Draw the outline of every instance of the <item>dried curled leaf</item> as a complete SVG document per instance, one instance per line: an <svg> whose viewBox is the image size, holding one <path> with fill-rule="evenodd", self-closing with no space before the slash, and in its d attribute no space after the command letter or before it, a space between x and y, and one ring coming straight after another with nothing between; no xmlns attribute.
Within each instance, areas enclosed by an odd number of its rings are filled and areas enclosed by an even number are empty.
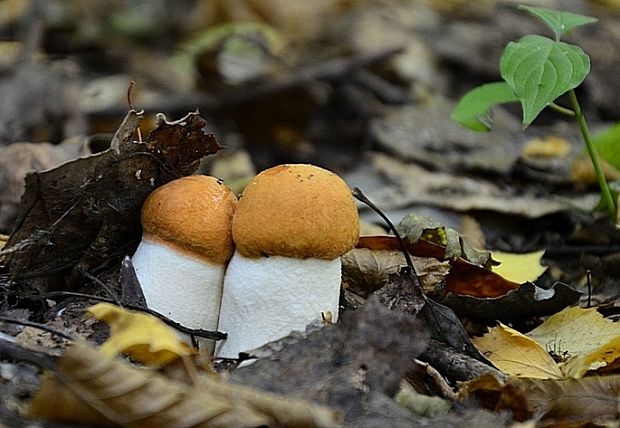
<svg viewBox="0 0 620 428"><path fill-rule="evenodd" d="M246 427L269 426L312 427L339 427L337 414L330 409L301 400L291 400L243 387L231 386L209 379L200 380L196 386L190 386L169 380L157 373L141 369L119 360L112 359L100 351L85 344L77 342L68 349L58 363L58 377L77 398L73 404L77 409L84 404L93 409L105 420L127 427L166 427L170 426L213 427ZM33 416L55 421L56 397L50 396L48 391L42 389L35 398L31 412ZM72 419L75 424L85 421ZM64 417L72 416L69 411Z"/></svg>
<svg viewBox="0 0 620 428"><path fill-rule="evenodd" d="M410 255L415 255L414 262L417 273L423 275L420 279L425 289L429 290L434 285L439 285L441 281L445 281L445 285L439 293L456 293L468 296L485 297L496 297L504 295L512 290L519 288L520 284L507 280L490 270L459 257L453 260L445 260L446 249L438 244L421 239L414 243L408 240L404 243ZM374 251L387 250L401 252L400 245L397 239L393 236L361 236L356 249L365 248ZM428 263L416 264L416 259L436 259L439 264ZM344 263L345 273L348 266ZM442 264L444 260L448 263Z"/></svg>
<svg viewBox="0 0 620 428"><path fill-rule="evenodd" d="M21 203L15 231L0 254L13 280L39 277L43 283L39 288L65 287L64 278L72 282L81 276L80 272L111 262L133 252L140 236L140 211L145 198L156 188L174 179L194 172L202 156L215 153L221 148L213 135L204 131L207 122L197 113L190 113L179 121L168 122L160 114L158 126L149 135L144 143L130 140L142 118L142 113L131 110L117 131L108 150L68 162L53 169L29 174L26 178L26 187Z"/></svg>
<svg viewBox="0 0 620 428"><path fill-rule="evenodd" d="M355 248L341 257L344 280L349 288L357 294L364 297L384 286L389 280L389 276L398 272L402 266L406 266L406 260L401 250L387 250L364 248ZM412 256L412 260L416 273L425 292L429 292L441 285L450 268L449 262L438 260L432 257L418 257ZM367 237L368 240L374 237Z"/></svg>

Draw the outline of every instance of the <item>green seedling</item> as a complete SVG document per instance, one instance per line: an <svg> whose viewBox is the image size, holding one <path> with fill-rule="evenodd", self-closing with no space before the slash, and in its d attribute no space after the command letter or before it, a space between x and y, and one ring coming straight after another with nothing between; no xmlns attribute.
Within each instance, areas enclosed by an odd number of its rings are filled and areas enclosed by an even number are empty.
<svg viewBox="0 0 620 428"><path fill-rule="evenodd" d="M492 125L491 106L512 102L520 102L523 110L523 127L527 128L545 108L549 107L561 113L575 118L578 124L594 168L604 204L611 217L616 220L617 207L601 167L597 151L592 140L585 117L579 103L574 89L582 83L590 71L590 58L580 47L560 41L561 37L569 33L573 28L596 22L596 18L585 16L564 11L558 11L535 7L519 6L523 10L542 20L554 33L554 39L538 35L526 35L516 42L510 42L505 48L500 60L500 71L503 81L486 84L472 90L464 95L451 114L452 119L466 127L475 131L489 131ZM570 108L560 106L554 102L563 94L568 94Z"/></svg>

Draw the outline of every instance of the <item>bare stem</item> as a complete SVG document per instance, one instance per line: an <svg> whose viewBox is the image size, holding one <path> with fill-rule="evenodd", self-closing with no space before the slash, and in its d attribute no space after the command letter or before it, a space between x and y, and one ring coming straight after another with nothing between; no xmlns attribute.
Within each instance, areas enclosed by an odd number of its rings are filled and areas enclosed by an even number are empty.
<svg viewBox="0 0 620 428"><path fill-rule="evenodd" d="M616 205L613 199L612 194L603 172L596 149L592 140L585 117L581 108L574 90L568 92L573 112L578 123L587 149L593 165L598 183L601 190L601 194L612 220L616 221L616 214L617 210Z"/></svg>

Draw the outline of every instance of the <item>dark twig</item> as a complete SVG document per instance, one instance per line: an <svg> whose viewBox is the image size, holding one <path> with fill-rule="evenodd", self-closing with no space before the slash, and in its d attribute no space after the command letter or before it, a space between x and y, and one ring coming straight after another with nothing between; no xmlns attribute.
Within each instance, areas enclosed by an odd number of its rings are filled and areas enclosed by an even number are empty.
<svg viewBox="0 0 620 428"><path fill-rule="evenodd" d="M386 223L390 229L394 234L398 241L407 263L411 270L413 274L417 277L416 271L411 258L403 240L393 224L385 214L371 201L367 198L359 188L353 188L352 191L353 196L368 206L376 212Z"/></svg>
<svg viewBox="0 0 620 428"><path fill-rule="evenodd" d="M193 336L214 340L223 340L227 338L227 334L222 332L199 329L192 329L184 326L174 321L162 314L151 309L141 307L132 305L121 305L125 308L150 314L158 318L168 325L183 333ZM44 293L21 296L19 297L23 299L35 299L61 297L71 296L114 304L116 304L113 299L76 292L62 291L52 291Z"/></svg>
<svg viewBox="0 0 620 428"><path fill-rule="evenodd" d="M592 273L590 269L589 268L586 272L587 285L588 293L587 307L589 308L591 307L592 287Z"/></svg>
<svg viewBox="0 0 620 428"><path fill-rule="evenodd" d="M127 100L128 106L130 110L134 110L134 107L132 101L132 92L135 85L135 81L131 80L127 90Z"/></svg>
<svg viewBox="0 0 620 428"><path fill-rule="evenodd" d="M107 294L114 304L120 306L120 302L116 297L114 292L102 281L98 278L87 271L87 270L80 266L78 266L77 271L82 275L102 288Z"/></svg>
<svg viewBox="0 0 620 428"><path fill-rule="evenodd" d="M68 340L72 341L76 340L72 336L43 324L27 321L17 320L1 316L0 317L0 322L4 322L6 323L19 325L31 327L46 331L53 334Z"/></svg>

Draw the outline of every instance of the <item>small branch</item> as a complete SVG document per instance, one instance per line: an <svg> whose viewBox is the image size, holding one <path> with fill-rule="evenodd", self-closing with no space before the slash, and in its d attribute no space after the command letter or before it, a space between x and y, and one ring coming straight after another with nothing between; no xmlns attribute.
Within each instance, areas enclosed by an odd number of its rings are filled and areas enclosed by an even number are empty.
<svg viewBox="0 0 620 428"><path fill-rule="evenodd" d="M413 274L417 277L417 274L411 258L403 240L393 224L385 214L371 201L367 198L359 188L352 189L352 193L354 197L368 206L376 212L386 223L397 239L404 255L405 259Z"/></svg>
<svg viewBox="0 0 620 428"><path fill-rule="evenodd" d="M168 325L183 333L193 336L214 340L223 340L227 338L227 334L222 332L199 329L192 329L184 326L174 321L162 314L151 309L130 305L122 305L123 308L147 313L156 317ZM72 296L82 298L109 303L116 304L113 299L81 293L64 291L53 291L39 294L20 296L23 299L35 299Z"/></svg>
<svg viewBox="0 0 620 428"><path fill-rule="evenodd" d="M17 320L1 316L0 315L0 322L19 325L36 328L41 330L46 331L62 338L71 341L75 340L72 336L43 324L27 321Z"/></svg>
<svg viewBox="0 0 620 428"><path fill-rule="evenodd" d="M100 279L95 276L91 274L85 269L82 267L78 266L77 271L82 275L102 288L108 295L114 304L120 306L120 302L116 297L113 291L104 283Z"/></svg>

